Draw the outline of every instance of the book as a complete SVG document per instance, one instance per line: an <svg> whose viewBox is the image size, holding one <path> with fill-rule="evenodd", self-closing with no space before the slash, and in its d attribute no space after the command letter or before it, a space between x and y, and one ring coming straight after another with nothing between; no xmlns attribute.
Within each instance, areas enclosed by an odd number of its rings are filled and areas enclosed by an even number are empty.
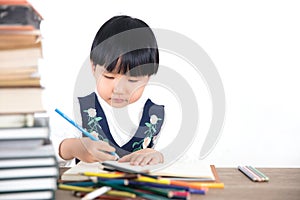
<svg viewBox="0 0 300 200"><path fill-rule="evenodd" d="M41 77L34 77L30 78L19 79L11 80L1 80L0 78L0 88L7 87L41 87L40 78Z"/></svg>
<svg viewBox="0 0 300 200"><path fill-rule="evenodd" d="M24 140L33 140L38 139L47 140L49 137L49 128L47 127L26 127L22 128L10 128L0 129L0 141L5 141Z"/></svg>
<svg viewBox="0 0 300 200"><path fill-rule="evenodd" d="M57 178L59 176L59 172L57 166L49 166L37 167L33 166L35 167L25 168L14 168L4 169L0 169L0 182L3 180L20 179L29 178L48 177L53 177Z"/></svg>
<svg viewBox="0 0 300 200"><path fill-rule="evenodd" d="M7 169L22 168L41 167L57 166L57 162L55 158L56 157L46 157L44 158L27 158L9 159L11 158L4 159L0 159L0 170L3 169Z"/></svg>
<svg viewBox="0 0 300 200"><path fill-rule="evenodd" d="M49 125L49 117L47 113L41 112L43 113L26 113L8 114L4 114L0 115L0 134L2 130L3 131L7 130L9 131L13 131L13 128L30 127L48 127Z"/></svg>
<svg viewBox="0 0 300 200"><path fill-rule="evenodd" d="M42 101L42 94L43 88L25 87L27 88L0 88L0 114L19 113L25 113L44 112L45 110Z"/></svg>
<svg viewBox="0 0 300 200"><path fill-rule="evenodd" d="M0 181L0 194L7 193L13 193L29 191L31 192L34 191L38 191L49 190L53 191L57 189L57 179L54 177L49 177L47 178L35 178L23 179L3 180Z"/></svg>
<svg viewBox="0 0 300 200"><path fill-rule="evenodd" d="M0 68L11 68L28 67L37 66L38 64L38 60L42 57L42 53L41 42L39 42L32 45L25 46L21 48L22 47L11 49L1 49L0 52Z"/></svg>
<svg viewBox="0 0 300 200"><path fill-rule="evenodd" d="M41 200L39 199L50 200L55 199L55 194L53 190L46 190L44 191L34 191L20 192L4 193L0 193L0 199L11 200L24 200L26 197L26 199L35 200Z"/></svg>
<svg viewBox="0 0 300 200"><path fill-rule="evenodd" d="M118 161L104 161L102 164L98 162L94 163L86 163L81 161L76 165L64 172L61 177L61 180L65 181L69 181L88 180L89 178L82 175L82 173L86 172L103 173L108 173L110 172L103 170L108 167L115 169L119 171L127 172L131 172L138 173L138 172L145 173L149 173L150 175L168 177L168 178L172 177L183 178L180 180L191 180L193 177L193 181L215 181L216 179L213 171L210 165L205 164L201 162L197 162L192 165L187 162L185 163L181 161L175 162L172 165L165 167L164 164L153 165L139 166L134 166L127 162L123 163L119 163Z"/></svg>
<svg viewBox="0 0 300 200"><path fill-rule="evenodd" d="M35 44L41 41L41 35L39 30L28 31L10 30L0 30L0 49L15 49L25 47L30 45Z"/></svg>
<svg viewBox="0 0 300 200"><path fill-rule="evenodd" d="M36 158L41 158L52 157L56 158L56 156L54 148L52 145L53 144L46 144L44 145L40 145L38 146L25 148L21 147L18 148L18 147L7 149L9 148L2 148L2 145L0 145L0 160L3 159L11 159Z"/></svg>
<svg viewBox="0 0 300 200"><path fill-rule="evenodd" d="M49 139L49 116L45 113L37 113L33 114L22 114L0 115L0 149L25 148L33 148L48 143Z"/></svg>
<svg viewBox="0 0 300 200"><path fill-rule="evenodd" d="M0 17L0 29L3 29L3 27L8 26L13 26L20 25L27 26L31 27L35 29L39 29L40 27L40 23L42 19L41 15L35 10L31 4L24 0L1 0L0 3L0 9L1 13L6 13Z"/></svg>
<svg viewBox="0 0 300 200"><path fill-rule="evenodd" d="M188 161L175 162L169 166L155 172L149 173L152 175L159 176L164 178L168 178L174 180L195 181L214 181L217 179L216 178L213 171L214 166L209 165L206 163L200 160L193 160L193 161L186 162Z"/></svg>
<svg viewBox="0 0 300 200"><path fill-rule="evenodd" d="M82 181L89 180L89 178L88 177L81 174L82 173L87 171L91 172L100 173L108 173L107 171L103 170L103 167L100 162L88 163L81 161L79 163L67 170L61 175L61 180L66 181Z"/></svg>
<svg viewBox="0 0 300 200"><path fill-rule="evenodd" d="M31 150L48 143L49 140L42 139L38 138L34 139L24 139L6 140L0 140L0 151L3 151L3 149L11 150L16 149L18 149L18 151L21 151L25 149L29 149Z"/></svg>
<svg viewBox="0 0 300 200"><path fill-rule="evenodd" d="M9 68L1 68L1 65L0 67L0 80L4 81L6 80L10 80L25 79L34 77L37 75L39 76L38 72L38 68L37 66L27 67Z"/></svg>
<svg viewBox="0 0 300 200"><path fill-rule="evenodd" d="M32 113L28 113L30 114L4 114L0 115L0 131L1 133L1 128L13 128L28 127L32 127L34 124L34 114Z"/></svg>
<svg viewBox="0 0 300 200"><path fill-rule="evenodd" d="M105 161L101 164L105 167L109 167L110 169L114 169L118 171L130 173L149 173L155 171L156 171L165 167L165 165L164 164L148 165L143 166L137 165L132 165L128 162L109 161Z"/></svg>

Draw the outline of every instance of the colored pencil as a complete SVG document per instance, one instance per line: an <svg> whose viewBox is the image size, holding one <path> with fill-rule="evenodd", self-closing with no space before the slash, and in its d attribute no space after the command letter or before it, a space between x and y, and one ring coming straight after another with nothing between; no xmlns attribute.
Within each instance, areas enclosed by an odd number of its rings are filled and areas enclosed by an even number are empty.
<svg viewBox="0 0 300 200"><path fill-rule="evenodd" d="M209 188L219 189L223 189L224 187L224 183L208 182L207 183L203 182L199 183L201 182L194 182L195 186L196 187L191 187L197 189L197 184L199 188L200 186L200 189L205 190L205 189L207 190ZM192 182L191 184L193 184Z"/></svg>
<svg viewBox="0 0 300 200"><path fill-rule="evenodd" d="M187 187L200 190L205 190L207 188L220 188L220 189L224 188L224 183L218 183L212 182L214 183L197 182L191 182L179 181L171 180L170 183L172 185L184 186Z"/></svg>
<svg viewBox="0 0 300 200"><path fill-rule="evenodd" d="M139 174L139 175L151 178L156 179L160 179L160 176L151 175L147 173L138 172L137 174Z"/></svg>
<svg viewBox="0 0 300 200"><path fill-rule="evenodd" d="M56 112L62 117L75 127L79 130L86 136L90 138L91 140L95 141L99 141L99 138L94 137L94 136L84 129L74 121L66 115L60 111L60 110L56 108L55 111ZM117 159L121 158L115 153L117 152L107 152L110 154L116 156Z"/></svg>
<svg viewBox="0 0 300 200"><path fill-rule="evenodd" d="M205 195L207 191L207 189L197 189L189 188L189 190L188 190L190 194L198 194Z"/></svg>
<svg viewBox="0 0 300 200"><path fill-rule="evenodd" d="M96 185L96 183L90 181L88 182L67 182L63 184L73 186L86 187L92 187Z"/></svg>
<svg viewBox="0 0 300 200"><path fill-rule="evenodd" d="M267 176L257 169L251 166L247 166L247 167L259 176L265 181L267 181L265 182L269 181L269 178Z"/></svg>
<svg viewBox="0 0 300 200"><path fill-rule="evenodd" d="M251 180L255 182L255 181L259 181L259 178L256 176L252 174L254 173L250 173L249 170L248 171L245 167L239 166L238 165L238 169Z"/></svg>
<svg viewBox="0 0 300 200"><path fill-rule="evenodd" d="M123 173L122 176L118 177L96 177L99 179L125 179L129 180L136 179L140 177L140 175L136 174Z"/></svg>
<svg viewBox="0 0 300 200"><path fill-rule="evenodd" d="M122 185L126 185L124 186L128 185L129 181L126 179L113 179L109 180L103 180L104 182L113 184Z"/></svg>
<svg viewBox="0 0 300 200"><path fill-rule="evenodd" d="M134 186L146 186L164 189L177 190L183 190L187 191L192 194L205 194L207 192L208 188L199 189L195 189L187 187L174 185L161 184L157 183L142 182L134 181L129 181L129 185Z"/></svg>
<svg viewBox="0 0 300 200"><path fill-rule="evenodd" d="M91 192L96 189L94 188L88 187L84 187L74 186L63 184L59 184L58 187L59 189L68 190L76 191L85 192Z"/></svg>
<svg viewBox="0 0 300 200"><path fill-rule="evenodd" d="M245 171L246 170L255 177L256 177L257 181L259 182L263 182L264 181L263 178L262 178L254 172L249 168L246 166L244 166Z"/></svg>
<svg viewBox="0 0 300 200"><path fill-rule="evenodd" d="M173 189L184 190L188 191L189 189L188 187L180 186L165 184L154 183L148 182L131 181L130 182L129 180L129 185L133 185L134 187L134 185L143 186L147 186L160 188Z"/></svg>
<svg viewBox="0 0 300 200"><path fill-rule="evenodd" d="M142 176L136 179L137 181L146 182L154 183L165 184L170 184L170 180L168 179L162 179L164 178L156 179L153 178Z"/></svg>
<svg viewBox="0 0 300 200"><path fill-rule="evenodd" d="M81 200L90 200L94 199L99 196L104 194L111 190L111 187L105 186L102 187L97 189L96 189L93 191L85 195Z"/></svg>
<svg viewBox="0 0 300 200"><path fill-rule="evenodd" d="M124 176L124 174L114 173L101 173L89 172L80 173L83 174L81 175L88 176L93 176L105 178L123 178Z"/></svg>
<svg viewBox="0 0 300 200"><path fill-rule="evenodd" d="M131 192L122 191L116 190L112 190L107 193L108 194L114 196L124 197L135 198L136 196L137 195Z"/></svg>
<svg viewBox="0 0 300 200"><path fill-rule="evenodd" d="M114 200L136 200L140 199L141 200L146 200L144 199L139 198L134 195L134 197L129 197L122 195L124 196L120 195L110 195L106 193L106 194L96 197L95 199L99 199ZM82 192L74 191L73 195L76 197L83 197L87 194L86 192ZM110 191L108 192L113 192L111 191Z"/></svg>
<svg viewBox="0 0 300 200"><path fill-rule="evenodd" d="M166 179L160 178L162 179L154 179L146 177L141 177L137 179L137 181L153 183L163 184L170 185L181 186L195 189L202 190L208 188L224 188L224 183L214 183L196 182L192 182L178 181Z"/></svg>
<svg viewBox="0 0 300 200"><path fill-rule="evenodd" d="M170 192L169 190L156 188L151 187L147 186L148 187L144 186L136 186L138 185L134 186L134 188L136 188L140 190L143 190L148 191L152 193L153 193L166 197L170 198L172 197Z"/></svg>
<svg viewBox="0 0 300 200"><path fill-rule="evenodd" d="M162 200L167 199L169 198L164 198L164 197L152 194L145 194L141 192L134 190L134 189L123 186L118 185L109 183L105 183L104 181L98 181L98 184L101 185L106 186L104 185L109 186L117 190L119 190L127 192L133 193L139 196L150 199L160 199Z"/></svg>
<svg viewBox="0 0 300 200"><path fill-rule="evenodd" d="M170 198L183 198L188 199L190 197L190 193L186 191L170 191Z"/></svg>
<svg viewBox="0 0 300 200"><path fill-rule="evenodd" d="M161 178L159 176L151 175L145 172L141 172L134 170L126 168L121 166L117 166L110 163L103 162L102 165L107 167L111 167L115 169L117 171L129 173L142 175L143 176L155 179Z"/></svg>

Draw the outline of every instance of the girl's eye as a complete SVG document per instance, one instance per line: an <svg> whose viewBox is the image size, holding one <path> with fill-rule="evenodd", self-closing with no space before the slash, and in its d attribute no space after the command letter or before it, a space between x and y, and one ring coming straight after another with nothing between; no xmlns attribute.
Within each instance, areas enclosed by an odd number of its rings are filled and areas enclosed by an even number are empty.
<svg viewBox="0 0 300 200"><path fill-rule="evenodd" d="M114 77L113 76L103 75L105 78L110 79L114 79Z"/></svg>
<svg viewBox="0 0 300 200"><path fill-rule="evenodd" d="M132 79L127 80L132 83L135 83L139 81L140 80Z"/></svg>

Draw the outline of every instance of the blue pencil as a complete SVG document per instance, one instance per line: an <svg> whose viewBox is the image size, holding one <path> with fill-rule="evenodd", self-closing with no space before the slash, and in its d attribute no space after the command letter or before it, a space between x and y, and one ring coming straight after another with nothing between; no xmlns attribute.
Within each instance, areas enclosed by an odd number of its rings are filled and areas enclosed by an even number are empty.
<svg viewBox="0 0 300 200"><path fill-rule="evenodd" d="M133 181L129 181L129 185L138 186L146 186L160 188L170 189L177 190L184 190L190 192L192 194L205 194L206 192L206 190L197 189L193 189L188 187L182 186L171 185L163 184L154 183L144 182Z"/></svg>
<svg viewBox="0 0 300 200"><path fill-rule="evenodd" d="M189 189L188 187L182 186L171 185L163 184L154 183L146 182L133 181L129 181L129 185L147 186L160 188L171 189L185 190L188 191Z"/></svg>
<svg viewBox="0 0 300 200"><path fill-rule="evenodd" d="M95 137L88 132L80 126L74 121L67 116L58 109L56 108L55 110L56 112L70 123L79 130L86 136L90 138L91 140L95 141L99 141L99 139ZM117 158L121 158L114 152L110 152L110 154L116 156Z"/></svg>

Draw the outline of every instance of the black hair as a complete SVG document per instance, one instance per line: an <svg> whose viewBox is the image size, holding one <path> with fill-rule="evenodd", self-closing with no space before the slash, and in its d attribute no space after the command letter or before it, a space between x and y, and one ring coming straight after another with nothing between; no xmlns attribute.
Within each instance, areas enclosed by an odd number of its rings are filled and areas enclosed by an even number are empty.
<svg viewBox="0 0 300 200"><path fill-rule="evenodd" d="M94 65L102 65L109 72L119 73L124 74L129 73L130 76L143 76L156 74L159 63L159 54L156 39L150 27L143 21L139 19L130 17L130 16L121 15L113 17L103 24L98 31L94 39L91 49L90 58Z"/></svg>

